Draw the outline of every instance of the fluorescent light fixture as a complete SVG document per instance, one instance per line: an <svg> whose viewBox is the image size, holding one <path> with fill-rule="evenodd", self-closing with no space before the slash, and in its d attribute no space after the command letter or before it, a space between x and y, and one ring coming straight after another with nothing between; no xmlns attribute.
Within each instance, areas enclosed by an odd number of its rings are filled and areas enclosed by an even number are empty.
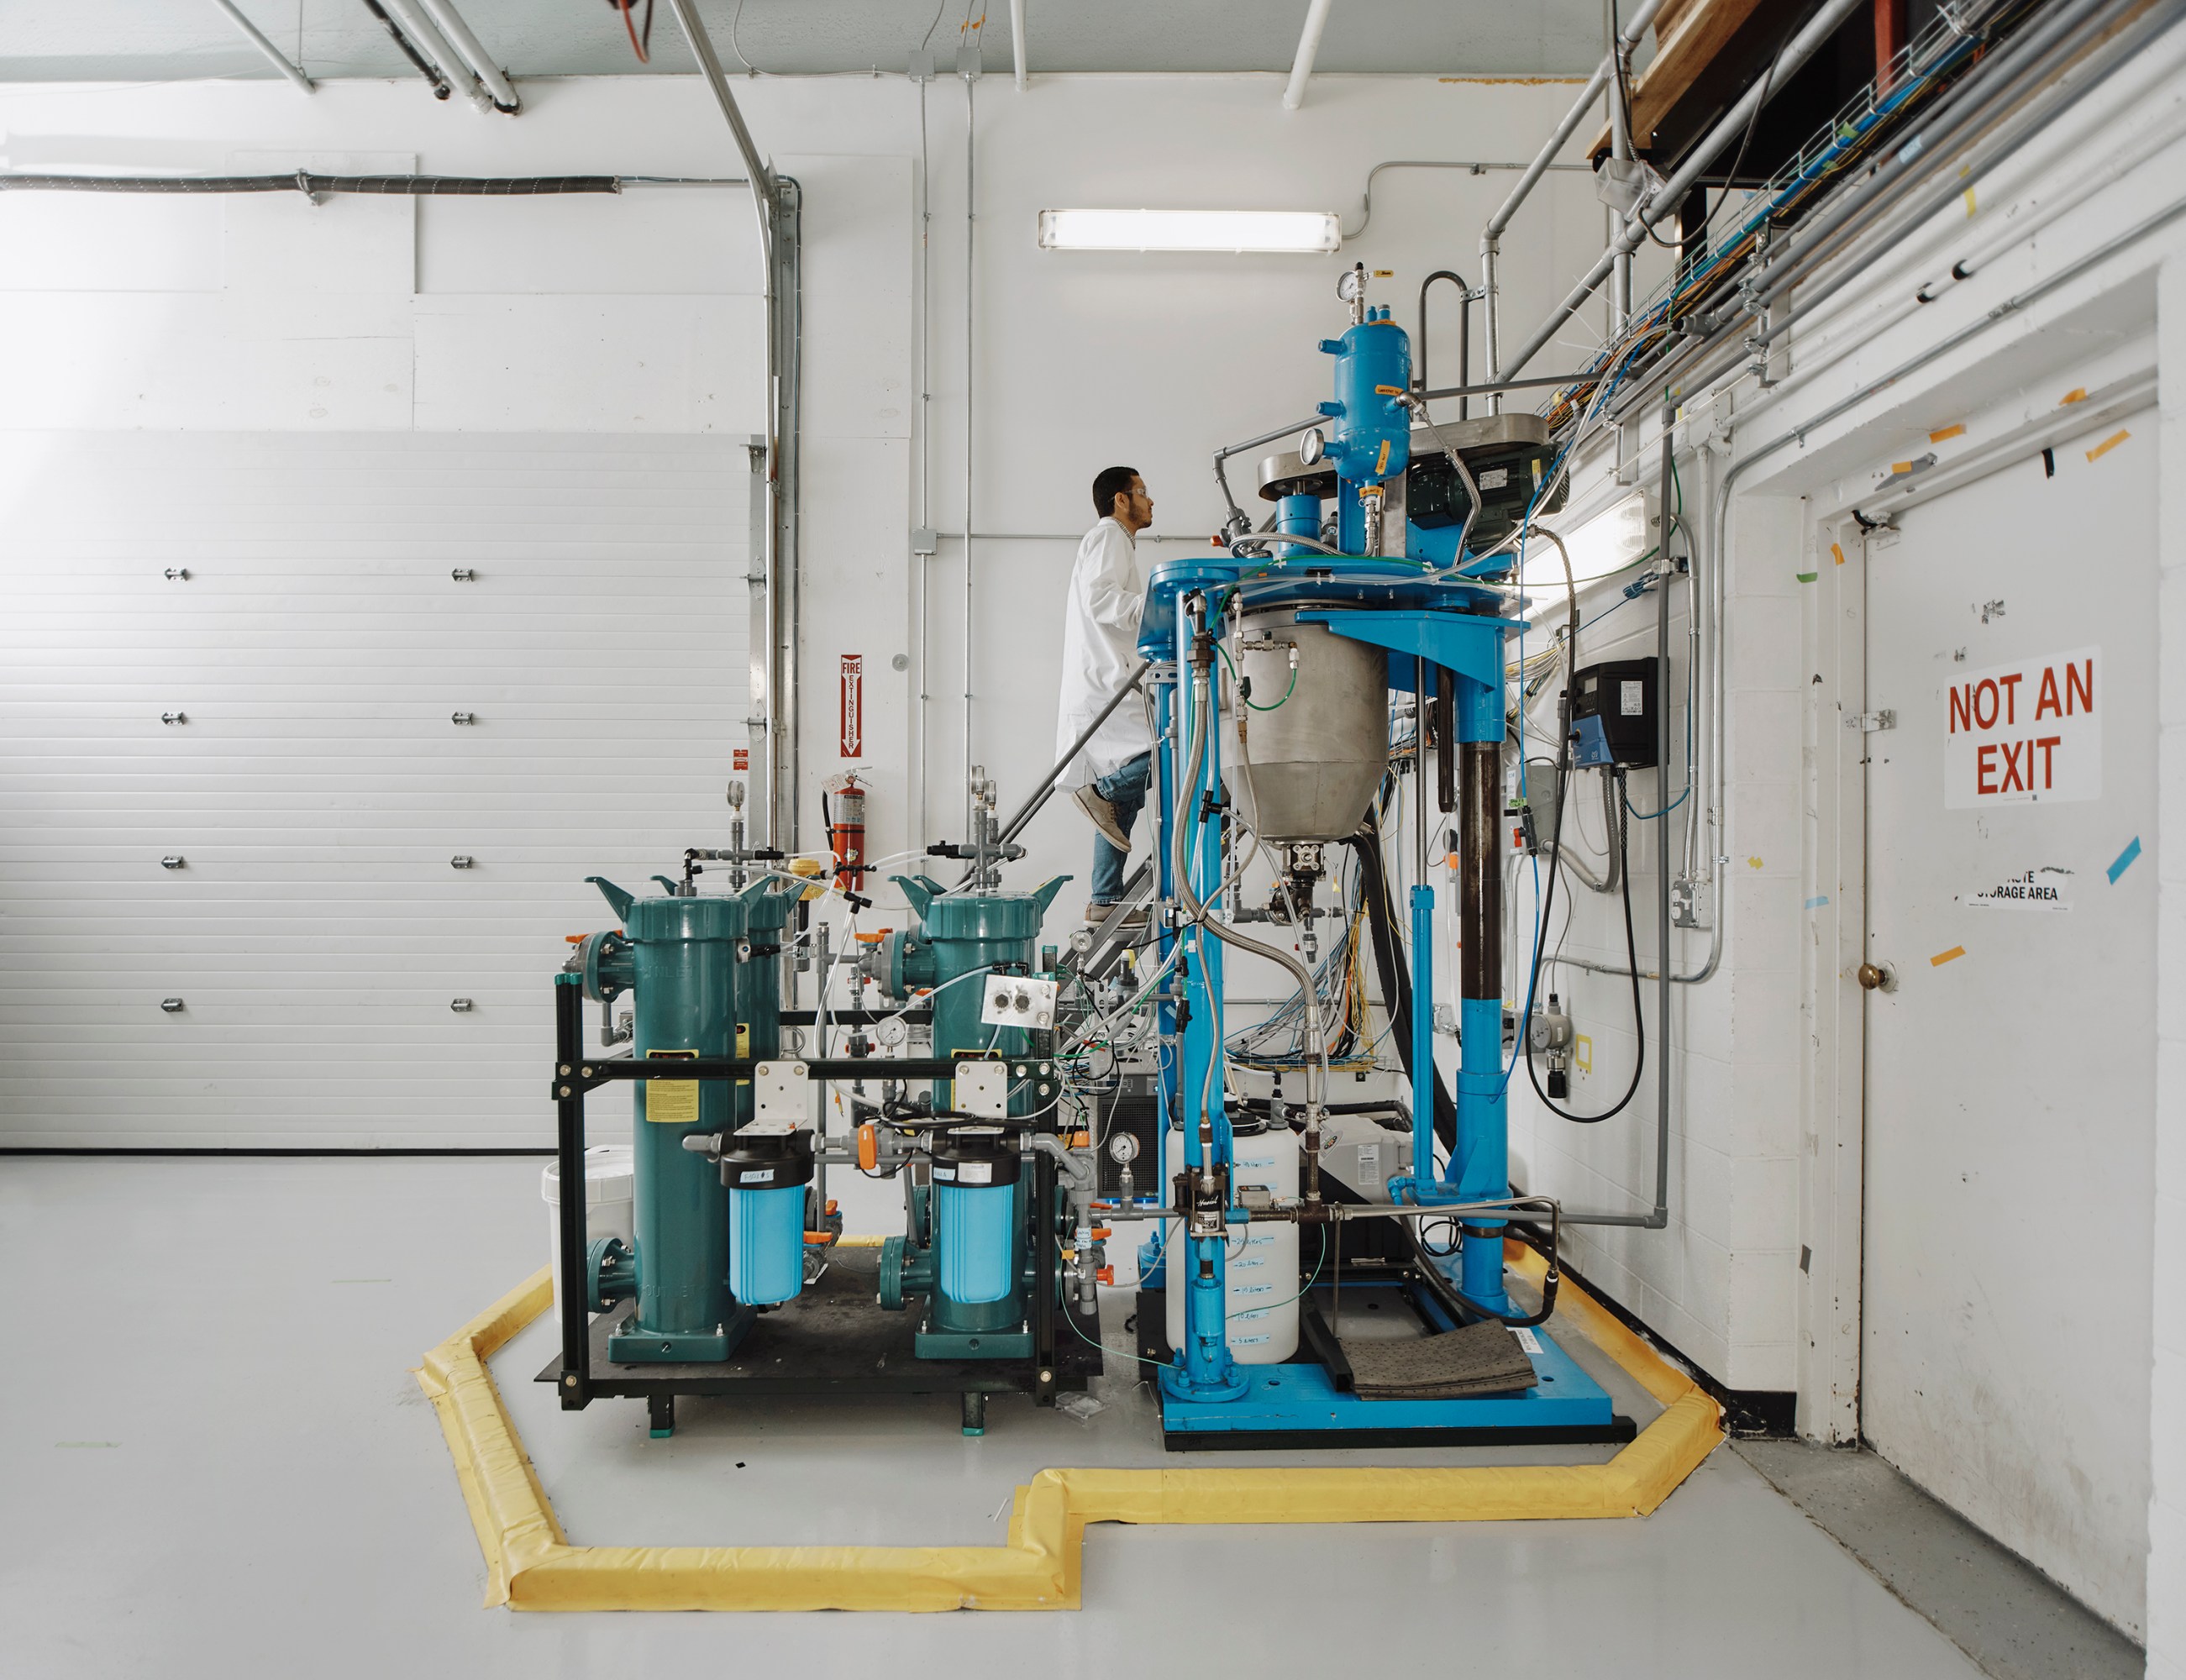
<svg viewBox="0 0 2186 1680"><path fill-rule="evenodd" d="M1580 587L1629 568L1649 548L1646 497L1637 490L1564 535L1574 581ZM1535 617L1544 616L1540 604L1563 596L1565 581L1563 561L1553 543L1538 536L1527 542L1522 587L1536 602Z"/></svg>
<svg viewBox="0 0 2186 1680"><path fill-rule="evenodd" d="M1332 212L1286 210L1221 210L1069 209L1040 212L1038 238L1040 249L1063 250L1331 254L1340 249L1340 218Z"/></svg>

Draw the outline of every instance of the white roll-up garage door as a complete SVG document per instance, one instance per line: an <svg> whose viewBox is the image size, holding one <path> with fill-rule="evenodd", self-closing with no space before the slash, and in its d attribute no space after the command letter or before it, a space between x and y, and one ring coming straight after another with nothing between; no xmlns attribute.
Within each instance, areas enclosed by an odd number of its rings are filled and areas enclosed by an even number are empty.
<svg viewBox="0 0 2186 1680"><path fill-rule="evenodd" d="M484 1147L550 1145L551 979L573 934L613 924L587 874L638 888L692 844L726 844L725 785L748 739L748 451L740 440L709 436L77 433L18 434L0 442L0 1145L19 1147ZM602 1091L591 1108L595 1137L626 1126L627 1100Z"/></svg>

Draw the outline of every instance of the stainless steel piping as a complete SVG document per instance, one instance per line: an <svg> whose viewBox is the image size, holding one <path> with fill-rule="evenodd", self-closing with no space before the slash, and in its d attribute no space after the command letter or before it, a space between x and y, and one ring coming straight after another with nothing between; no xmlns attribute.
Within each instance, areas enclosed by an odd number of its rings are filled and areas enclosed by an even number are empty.
<svg viewBox="0 0 2186 1680"><path fill-rule="evenodd" d="M1753 295L1763 305L1808 278L1817 267L1843 253L1819 248L1832 235L1849 227L1852 238L1912 199L1895 223L1901 232L1917 227L1992 172L2043 129L2124 66L2155 36L2174 25L2186 8L2178 0L2150 7L2099 49L2103 54L2087 78L2048 102L2004 115L1997 144L1922 196L1920 178L1883 169L1847 195L1849 202L1833 208L1780 267L1772 260ZM1985 66L1978 80L1989 85L1988 97L1970 99L1942 132L1916 136L1923 149L1945 143L1959 132L2049 71L2049 66L2030 56L2026 60L1997 64L1993 74ZM2143 0L2087 0L2060 16L2061 25L2042 46L2054 45L2055 35L2083 20L2098 30ZM1859 265L1846 265L1839 272L1809 285L1797 302L1807 314L1858 276ZM1756 334L1758 342L1769 344L1790 329L1789 318ZM1903 160L1906 148L1901 147L1892 161Z"/></svg>
<svg viewBox="0 0 2186 1680"><path fill-rule="evenodd" d="M214 0L214 3L219 7L261 53L271 62L283 76L306 94L316 92L316 85L300 66L289 59L239 8L233 0Z"/></svg>
<svg viewBox="0 0 2186 1680"><path fill-rule="evenodd" d="M1402 159L1379 161L1370 169L1362 200L1362 216L1358 227L1340 230L1342 239L1350 240L1360 237L1370 223L1372 213L1371 197L1374 180L1382 171L1393 169L1462 170L1476 176L1493 172L1524 171L1528 165L1508 161L1405 160ZM1588 165L1578 164L1550 164L1548 170L1592 173Z"/></svg>
<svg viewBox="0 0 2186 1680"><path fill-rule="evenodd" d="M1483 229L1483 242L1499 238L1519 209L1587 114L1617 66L1614 48L1604 58L1549 138ZM1643 0L1617 38L1634 48L1659 8L1663 0Z"/></svg>
<svg viewBox="0 0 2186 1680"><path fill-rule="evenodd" d="M771 304L773 282L771 210L776 178L770 165L761 156L728 86L709 36L690 0L668 0L681 28L698 61L708 86L728 123L754 188L768 301Z"/></svg>
<svg viewBox="0 0 2186 1680"><path fill-rule="evenodd" d="M975 76L964 74L966 123L965 295L963 517L966 541L963 559L962 608L963 737L966 787L965 832L967 845L974 837L975 809L970 788L974 756L973 688L974 569L970 535L973 527L974 357L974 301L976 263Z"/></svg>
<svg viewBox="0 0 2186 1680"><path fill-rule="evenodd" d="M1629 49L1614 27L1616 0L1604 0L1605 33L1609 38L1608 53L1613 66L1607 102L1610 115L1611 157L1613 161L1628 164L1633 155L1627 92L1628 83ZM1633 309L1632 254L1628 250L1617 259L1612 267L1610 306L1610 336L1613 338L1625 330Z"/></svg>
<svg viewBox="0 0 2186 1680"><path fill-rule="evenodd" d="M1480 249L1483 304L1484 347L1490 378L1500 376L1499 240L1516 213L1586 115L1617 65L1613 44L1512 190L1483 227ZM1617 38L1635 46L1662 4L1662 0L1643 0ZM1499 395L1493 399L1492 412L1500 412L1502 402Z"/></svg>
<svg viewBox="0 0 2186 1680"><path fill-rule="evenodd" d="M521 101L506 74L494 61L456 8L452 0L417 0L464 60L496 113L513 116L521 110Z"/></svg>
<svg viewBox="0 0 2186 1680"><path fill-rule="evenodd" d="M768 476L772 498L765 574L770 618L765 843L793 849L799 804L796 624L793 604L785 608L784 594L795 590L797 368L799 323L789 316L797 300L784 301L776 267L777 218L782 212L785 184L759 153L727 83L714 48L691 0L668 1L731 132L749 177L761 252L763 295L767 321ZM790 763L786 775L782 762L786 743Z"/></svg>
<svg viewBox="0 0 2186 1680"><path fill-rule="evenodd" d="M1834 251L1799 247L1768 279L1802 282L1800 293L1787 308L1780 301L1757 335L1743 307L1721 325L1646 369L1645 384L1702 388L1735 369L1752 345L1768 345L1812 318L1818 309L1864 271L1868 252L1877 243L1874 225L1948 160L1943 148L1964 123L1977 120L1999 100L2018 91L2013 81L2023 67L2008 46L1997 54L2006 79L1994 79L1987 66L1945 93L1928 127L1909 137L1875 175L1846 188L1853 202L1830 209L1834 222L1825 232L1847 235ZM2132 52L2172 20L2167 12L2149 14L2111 43L2124 47L2103 63L2091 80L2069 89L2063 98L2031 111L2022 109L2003 120L2005 139L1993 154L1978 160L1913 217L1899 217L1891 231L1898 237L1981 176L2130 58ZM2060 16L2068 24L2082 21L2088 9L2082 4ZM1920 176L1903 172L1910 154L1923 160ZM1754 407L1770 406L1781 395L1781 387L1772 388ZM1622 399L1612 409L1613 417L1623 418L1634 405ZM1729 300L1733 288L1725 282L1715 294ZM2036 64L2035 75L2049 74L2050 64ZM1705 305L1696 313L1706 319L1712 311ZM2057 40L2044 37L2053 53Z"/></svg>
<svg viewBox="0 0 2186 1680"><path fill-rule="evenodd" d="M1869 0L1826 0L1822 8L1779 53L1774 75L1750 89L1690 153L1676 174L1644 195L1625 220L1623 230L1509 362L1492 369L1497 375L1522 369L1612 272L1617 258L1635 249L1662 213L1679 204L1707 166L1743 134L1752 115L1774 87L1782 87L1851 14Z"/></svg>
<svg viewBox="0 0 2186 1680"><path fill-rule="evenodd" d="M917 77L919 108L919 231L916 288L918 303L918 401L916 417L918 529L933 541L930 488L932 402L930 238L932 217L928 116L928 76ZM915 825L911 832L921 835L929 832L930 767L929 712L930 692L930 571L938 556L938 545L923 555L912 547L918 641L914 759L916 787L910 803Z"/></svg>

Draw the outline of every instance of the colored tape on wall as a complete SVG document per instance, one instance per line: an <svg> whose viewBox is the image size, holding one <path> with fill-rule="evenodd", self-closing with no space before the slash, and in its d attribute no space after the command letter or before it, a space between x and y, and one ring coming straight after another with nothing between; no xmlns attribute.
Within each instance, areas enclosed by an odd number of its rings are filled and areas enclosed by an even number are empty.
<svg viewBox="0 0 2186 1680"><path fill-rule="evenodd" d="M1046 1470L1017 1490L1006 1543L1000 1547L587 1547L571 1544L559 1526L485 1361L552 1305L551 1273L543 1269L434 1348L416 1375L438 1414L490 1573L486 1604L540 1610L1077 1609L1080 1601L1081 1541L1086 1522L1238 1524L1502 1520L1645 1516L1658 1507L1723 1439L1720 1408L1708 1395L1566 1279L1559 1296L1559 1321L1592 1341L1666 1409L1606 1464L1386 1469ZM1512 1269L1538 1283L1543 1263L1530 1248L1506 1244Z"/></svg>

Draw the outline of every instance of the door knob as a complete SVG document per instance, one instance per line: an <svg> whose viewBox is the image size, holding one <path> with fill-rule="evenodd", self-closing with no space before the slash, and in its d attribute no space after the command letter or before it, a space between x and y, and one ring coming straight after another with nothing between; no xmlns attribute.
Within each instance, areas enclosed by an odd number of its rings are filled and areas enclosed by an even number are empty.
<svg viewBox="0 0 2186 1680"><path fill-rule="evenodd" d="M1869 962L1861 964L1856 972L1856 977L1862 988L1870 991L1891 991L1895 989L1896 977L1894 971L1886 964Z"/></svg>

